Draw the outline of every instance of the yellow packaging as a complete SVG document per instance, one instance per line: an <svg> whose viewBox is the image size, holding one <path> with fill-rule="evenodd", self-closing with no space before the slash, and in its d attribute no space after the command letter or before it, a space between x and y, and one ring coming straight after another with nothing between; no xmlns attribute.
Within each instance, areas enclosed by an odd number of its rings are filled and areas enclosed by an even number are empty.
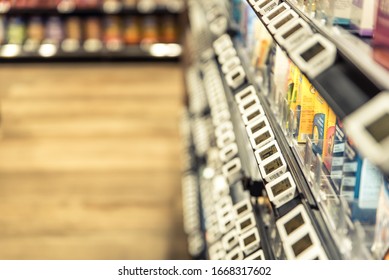
<svg viewBox="0 0 389 280"><path fill-rule="evenodd" d="M315 90L314 113L312 132L313 147L313 151L321 156L323 155L323 144L326 138L327 128L327 120L329 107L325 100L321 97L319 93Z"/></svg>
<svg viewBox="0 0 389 280"><path fill-rule="evenodd" d="M295 123L294 136L299 143L306 143L307 139L312 137L312 131L314 116L315 100L316 92L317 92L307 78L302 74L300 74L299 88L297 92L297 99L296 106L294 109Z"/></svg>

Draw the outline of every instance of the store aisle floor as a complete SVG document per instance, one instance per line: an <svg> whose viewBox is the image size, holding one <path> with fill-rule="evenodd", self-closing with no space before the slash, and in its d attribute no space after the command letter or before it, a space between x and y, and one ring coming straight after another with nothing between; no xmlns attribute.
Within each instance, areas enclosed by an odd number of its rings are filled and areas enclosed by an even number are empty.
<svg viewBox="0 0 389 280"><path fill-rule="evenodd" d="M180 154L178 124L182 92L180 67L176 64L82 64L13 65L0 67L0 81L2 116L2 139L0 143L0 259L187 259L185 237L182 231L179 158Z"/></svg>

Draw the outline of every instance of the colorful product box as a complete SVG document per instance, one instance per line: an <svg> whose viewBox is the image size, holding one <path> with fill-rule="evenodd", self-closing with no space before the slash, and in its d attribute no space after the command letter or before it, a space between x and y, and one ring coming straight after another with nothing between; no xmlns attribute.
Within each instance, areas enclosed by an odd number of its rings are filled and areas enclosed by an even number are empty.
<svg viewBox="0 0 389 280"><path fill-rule="evenodd" d="M343 176L343 168L345 153L345 145L346 137L343 128L343 124L338 117L336 120L335 129L334 141L333 145L331 163L331 168L330 175L336 189L338 194L340 190L341 181Z"/></svg>
<svg viewBox="0 0 389 280"><path fill-rule="evenodd" d="M313 123L312 136L312 148L315 154L323 155L323 144L326 137L327 127L327 123L328 111L329 107L323 97L321 97L319 93L315 90L314 111Z"/></svg>
<svg viewBox="0 0 389 280"><path fill-rule="evenodd" d="M309 81L306 76L301 74L299 78L299 86L297 99L298 99L296 110L295 109L296 123L295 122L296 129L294 135L298 143L306 143L307 139L312 138L312 129L314 116L315 100L316 91L313 86Z"/></svg>
<svg viewBox="0 0 389 280"><path fill-rule="evenodd" d="M350 23L351 13L352 1L354 0L336 0L334 4L334 12L333 10L334 22L335 24L344 25L349 25Z"/></svg>
<svg viewBox="0 0 389 280"><path fill-rule="evenodd" d="M343 167L343 175L340 192L340 195L344 196L350 203L352 214L352 219L357 220L365 224L374 224L376 219L376 211L378 203L379 192L382 182L383 177L379 169L372 164L367 160L362 158L357 152L351 140L347 139L345 147L345 157Z"/></svg>
<svg viewBox="0 0 389 280"><path fill-rule="evenodd" d="M376 22L374 33L374 38L373 45L374 43L373 55L374 59L379 63L388 69L389 69L389 0L378 0Z"/></svg>
<svg viewBox="0 0 389 280"><path fill-rule="evenodd" d="M331 108L328 109L327 125L327 129L325 139L323 145L323 152L322 156L324 164L328 171L331 171L332 159L334 145L335 141L336 125L336 119L337 119L335 114Z"/></svg>
<svg viewBox="0 0 389 280"><path fill-rule="evenodd" d="M384 259L389 260L389 178L386 178L383 182L380 192L378 205L377 212L375 232L375 238L372 250L374 253L377 259Z"/></svg>
<svg viewBox="0 0 389 280"><path fill-rule="evenodd" d="M375 16L375 8L376 0L353 0L351 8L351 26L356 29L359 35L362 36L371 37L373 33L373 29Z"/></svg>

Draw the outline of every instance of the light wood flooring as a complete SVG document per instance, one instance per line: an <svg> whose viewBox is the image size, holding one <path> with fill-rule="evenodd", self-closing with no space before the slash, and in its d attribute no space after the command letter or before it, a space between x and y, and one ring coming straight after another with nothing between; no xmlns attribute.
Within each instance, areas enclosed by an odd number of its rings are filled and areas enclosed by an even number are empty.
<svg viewBox="0 0 389 280"><path fill-rule="evenodd" d="M0 65L0 92L2 127L2 138L0 142L0 259L187 259L185 238L182 228L180 173L180 146L178 126L183 91L182 86L182 75L178 64L163 63L127 64L90 64Z"/></svg>

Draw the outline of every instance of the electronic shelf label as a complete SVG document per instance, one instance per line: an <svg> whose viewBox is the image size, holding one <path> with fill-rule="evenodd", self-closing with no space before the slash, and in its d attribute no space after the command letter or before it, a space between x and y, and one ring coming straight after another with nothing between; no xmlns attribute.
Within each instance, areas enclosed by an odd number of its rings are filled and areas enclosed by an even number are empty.
<svg viewBox="0 0 389 280"><path fill-rule="evenodd" d="M266 24L268 24L277 17L281 15L285 12L289 10L290 10L290 6L285 3L282 3L269 12L265 14L262 18L263 22Z"/></svg>
<svg viewBox="0 0 389 280"><path fill-rule="evenodd" d="M301 203L281 218L277 220L276 224L281 240L284 241L296 235L302 236L300 234L307 231L311 227L311 223L305 208L302 204Z"/></svg>
<svg viewBox="0 0 389 280"><path fill-rule="evenodd" d="M289 260L301 260L305 259L307 260L322 259L326 259L326 255L324 252L320 242L315 231L311 228L306 231L301 235L296 235L291 238L284 241L283 242L284 249L286 256Z"/></svg>
<svg viewBox="0 0 389 280"><path fill-rule="evenodd" d="M219 155L220 159L223 163L227 162L231 160L236 156L238 155L238 148L236 143L234 142L235 143L231 143L225 147L220 150Z"/></svg>
<svg viewBox="0 0 389 280"><path fill-rule="evenodd" d="M246 98L250 98L251 96L255 96L257 95L255 87L252 85L250 85L239 92L235 95L235 99L238 104L240 104L246 100Z"/></svg>
<svg viewBox="0 0 389 280"><path fill-rule="evenodd" d="M261 14L262 16L274 9L276 7L277 7L279 1L277 0L262 0L255 2L255 4L252 4L255 11Z"/></svg>
<svg viewBox="0 0 389 280"><path fill-rule="evenodd" d="M223 247L220 241L218 241L209 247L208 253L211 260L221 260L225 259L226 255L226 252Z"/></svg>
<svg viewBox="0 0 389 280"><path fill-rule="evenodd" d="M274 37L278 43L288 51L291 51L307 40L308 36L311 36L313 33L309 26L304 20L300 18L292 21L278 30Z"/></svg>
<svg viewBox="0 0 389 280"><path fill-rule="evenodd" d="M241 114L243 114L248 111L249 111L253 108L257 108L256 107L261 105L258 97L254 95L251 95L251 96L247 98L242 102L239 105L239 110Z"/></svg>
<svg viewBox="0 0 389 280"><path fill-rule="evenodd" d="M231 250L239 244L238 235L236 229L232 229L223 236L221 241L223 245L223 247L226 251L230 251Z"/></svg>
<svg viewBox="0 0 389 280"><path fill-rule="evenodd" d="M278 153L281 153L278 143L276 140L274 140L256 150L255 151L254 153L258 163L259 164L268 158Z"/></svg>
<svg viewBox="0 0 389 280"><path fill-rule="evenodd" d="M230 59L234 57L237 57L237 53L235 49L235 48L232 47L225 50L219 55L218 56L218 62L223 65L224 64Z"/></svg>
<svg viewBox="0 0 389 280"><path fill-rule="evenodd" d="M219 56L222 52L234 46L230 36L228 34L224 34L214 41L213 46L214 49L216 54L217 55Z"/></svg>
<svg viewBox="0 0 389 280"><path fill-rule="evenodd" d="M287 11L278 16L271 21L268 26L269 31L274 35L275 34L280 30L286 26L288 26L290 23L299 18L298 14L294 11L292 10L287 10Z"/></svg>
<svg viewBox="0 0 389 280"><path fill-rule="evenodd" d="M245 199L241 201L240 201L233 206L235 211L236 216L239 218L240 218L253 211L252 206L250 199Z"/></svg>
<svg viewBox="0 0 389 280"><path fill-rule="evenodd" d="M238 246L236 247L226 255L225 260L242 260L244 259L244 255L240 247Z"/></svg>
<svg viewBox="0 0 389 280"><path fill-rule="evenodd" d="M234 224L235 218L235 217L231 212L229 213L228 213L222 217L219 217L219 228L221 233L224 234L235 228L235 222Z"/></svg>
<svg viewBox="0 0 389 280"><path fill-rule="evenodd" d="M243 121L246 126L250 124L249 123L254 121L264 116L265 114L263 109L261 105L257 104L257 105L253 107L249 110L245 112L242 116Z"/></svg>
<svg viewBox="0 0 389 280"><path fill-rule="evenodd" d="M221 68L224 75L230 72L235 68L241 65L241 62L239 58L235 56L231 58L223 64Z"/></svg>
<svg viewBox="0 0 389 280"><path fill-rule="evenodd" d="M319 34L315 34L308 38L299 46L290 53L290 57L296 64L302 72L306 73L309 78L314 78L320 74L324 71L329 67L334 64L336 57L336 49L335 45Z"/></svg>
<svg viewBox="0 0 389 280"><path fill-rule="evenodd" d="M217 138L216 143L218 148L221 149L222 149L228 145L235 142L235 135L233 131L227 131L219 137Z"/></svg>
<svg viewBox="0 0 389 280"><path fill-rule="evenodd" d="M265 260L265 256L264 255L263 250L259 250L255 252L245 258L245 260Z"/></svg>
<svg viewBox="0 0 389 280"><path fill-rule="evenodd" d="M267 182L271 182L273 180L277 178L281 175L286 172L287 168L287 165L285 160L281 153L277 153L263 161L259 164L260 171L262 175L262 176Z"/></svg>
<svg viewBox="0 0 389 280"><path fill-rule="evenodd" d="M266 190L270 201L278 208L293 199L296 195L296 185L290 173L287 172L282 175L269 183L265 185Z"/></svg>
<svg viewBox="0 0 389 280"><path fill-rule="evenodd" d="M266 116L265 115L249 123L246 128L247 133L250 137L256 134L257 132L266 127L270 127L269 121L268 120Z"/></svg>
<svg viewBox="0 0 389 280"><path fill-rule="evenodd" d="M246 74L244 68L240 65L236 67L229 72L225 74L225 78L227 83L229 87L235 90L236 89L242 85L245 82L246 78Z"/></svg>
<svg viewBox="0 0 389 280"><path fill-rule="evenodd" d="M241 173L242 167L240 159L237 157L232 160L228 162L222 166L222 172L226 179L228 180L229 184L232 184L241 179L242 174Z"/></svg>
<svg viewBox="0 0 389 280"><path fill-rule="evenodd" d="M255 217L253 212L249 213L244 216L243 216L236 221L236 228L237 232L241 235L242 234L251 228L256 226L256 222Z"/></svg>
<svg viewBox="0 0 389 280"><path fill-rule="evenodd" d="M251 254L253 252L259 248L260 248L260 238L257 227L253 227L239 236L239 242L241 250L247 255Z"/></svg>
<svg viewBox="0 0 389 280"><path fill-rule="evenodd" d="M385 91L376 96L364 105L344 119L344 127L347 135L353 139L356 146L362 155L380 168L387 174L389 174L389 91Z"/></svg>
<svg viewBox="0 0 389 280"><path fill-rule="evenodd" d="M263 128L257 132L253 135L249 137L251 145L254 150L258 149L261 147L274 140L275 138L274 134L270 126L265 126L267 127Z"/></svg>

